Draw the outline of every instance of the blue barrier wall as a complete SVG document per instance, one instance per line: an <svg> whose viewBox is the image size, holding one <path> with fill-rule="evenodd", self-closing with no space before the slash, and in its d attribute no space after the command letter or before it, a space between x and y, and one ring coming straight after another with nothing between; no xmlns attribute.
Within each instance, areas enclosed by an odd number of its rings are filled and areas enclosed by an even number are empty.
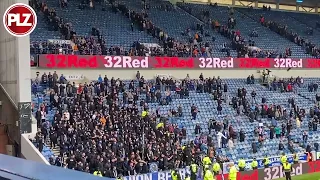
<svg viewBox="0 0 320 180"><path fill-rule="evenodd" d="M70 179L77 180L114 180L111 178L103 178L91 175L87 173L66 169L59 167L47 165L33 161L29 161L22 159L0 154L0 179L5 178L7 179L22 180L34 179L39 180L72 180Z"/></svg>

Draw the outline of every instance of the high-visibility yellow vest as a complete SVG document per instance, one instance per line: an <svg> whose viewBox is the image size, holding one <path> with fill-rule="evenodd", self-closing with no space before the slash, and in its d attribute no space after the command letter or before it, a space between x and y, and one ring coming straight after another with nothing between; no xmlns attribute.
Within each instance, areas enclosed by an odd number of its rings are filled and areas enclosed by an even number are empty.
<svg viewBox="0 0 320 180"><path fill-rule="evenodd" d="M258 167L258 163L255 159L253 162L252 160L251 167L254 168Z"/></svg>
<svg viewBox="0 0 320 180"><path fill-rule="evenodd" d="M207 156L203 158L202 162L204 165L208 165L211 164L211 159Z"/></svg>
<svg viewBox="0 0 320 180"><path fill-rule="evenodd" d="M94 171L93 175L96 176L102 177L102 173L99 171Z"/></svg>
<svg viewBox="0 0 320 180"><path fill-rule="evenodd" d="M209 170L207 170L205 171L204 180L214 180L215 179L213 173Z"/></svg>
<svg viewBox="0 0 320 180"><path fill-rule="evenodd" d="M171 171L171 176L172 180L177 180L178 178L177 172L176 174L175 171Z"/></svg>
<svg viewBox="0 0 320 180"><path fill-rule="evenodd" d="M197 164L191 164L190 167L191 167L191 171L192 173L196 173L198 170L197 171L198 167Z"/></svg>
<svg viewBox="0 0 320 180"><path fill-rule="evenodd" d="M283 164L284 171L287 172L291 172L291 164L287 163L288 164Z"/></svg>
<svg viewBox="0 0 320 180"><path fill-rule="evenodd" d="M246 165L246 164L245 160L241 159L240 159L238 163L238 165L240 168L244 168Z"/></svg>
<svg viewBox="0 0 320 180"><path fill-rule="evenodd" d="M270 163L270 162L269 158L265 158L264 166L265 165L269 165Z"/></svg>
<svg viewBox="0 0 320 180"><path fill-rule="evenodd" d="M237 172L238 172L235 166L232 166L229 171L229 179L232 180L236 180L237 178Z"/></svg>
<svg viewBox="0 0 320 180"><path fill-rule="evenodd" d="M283 163L287 162L287 156L281 156L281 163L285 164Z"/></svg>
<svg viewBox="0 0 320 180"><path fill-rule="evenodd" d="M147 111L142 111L142 112L141 116L144 117L148 114Z"/></svg>
<svg viewBox="0 0 320 180"><path fill-rule="evenodd" d="M220 164L216 162L217 163L214 163L212 168L215 173L219 172L221 169Z"/></svg>

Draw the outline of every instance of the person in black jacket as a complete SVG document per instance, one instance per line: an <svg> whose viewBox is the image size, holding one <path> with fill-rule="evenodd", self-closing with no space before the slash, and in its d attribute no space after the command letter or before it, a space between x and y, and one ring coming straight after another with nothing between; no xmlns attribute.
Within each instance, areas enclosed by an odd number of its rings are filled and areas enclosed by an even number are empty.
<svg viewBox="0 0 320 180"><path fill-rule="evenodd" d="M228 86L225 82L224 87L225 88L223 88L225 93L228 92Z"/></svg>
<svg viewBox="0 0 320 180"><path fill-rule="evenodd" d="M245 140L245 134L243 130L241 128L240 132L240 136L239 134L240 138L240 142L244 142Z"/></svg>
<svg viewBox="0 0 320 180"><path fill-rule="evenodd" d="M284 144L283 146L282 142L279 142L279 146L278 150L282 151L284 148Z"/></svg>
<svg viewBox="0 0 320 180"><path fill-rule="evenodd" d="M252 101L252 103L256 103L257 102L256 99L256 95L257 95L254 89L251 93Z"/></svg>
<svg viewBox="0 0 320 180"><path fill-rule="evenodd" d="M35 117L37 121L37 126L38 128L41 127L41 112L40 107L36 113L36 116Z"/></svg>
<svg viewBox="0 0 320 180"><path fill-rule="evenodd" d="M57 144L58 138L58 136L56 132L53 127L51 127L49 132L50 144L52 148L55 148Z"/></svg>
<svg viewBox="0 0 320 180"><path fill-rule="evenodd" d="M254 142L253 141L252 146L253 153L257 153L257 144Z"/></svg>
<svg viewBox="0 0 320 180"><path fill-rule="evenodd" d="M219 115L223 114L221 113L222 109L222 107L220 103L217 107L218 115Z"/></svg>

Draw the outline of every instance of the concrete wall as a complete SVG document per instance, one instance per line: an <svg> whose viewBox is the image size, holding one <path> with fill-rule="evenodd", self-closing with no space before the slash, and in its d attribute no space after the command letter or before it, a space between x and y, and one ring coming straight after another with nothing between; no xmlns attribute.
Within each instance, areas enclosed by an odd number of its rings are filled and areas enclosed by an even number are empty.
<svg viewBox="0 0 320 180"><path fill-rule="evenodd" d="M29 69L30 63L30 40L29 36L17 38L9 34L5 29L2 24L0 27L0 82L13 100L16 104L19 102L30 102L31 95L24 92L30 92L30 67ZM11 5L15 3L23 3L28 4L28 0L0 0L0 8L1 20L4 13L7 8ZM21 92L20 89L24 89Z"/></svg>
<svg viewBox="0 0 320 180"><path fill-rule="evenodd" d="M18 142L20 141L20 129L17 123L18 118L19 120L19 115L17 107L15 105L8 96L8 94L4 90L0 83L0 99L1 103L0 110L0 123L7 126L8 128L9 135L11 140Z"/></svg>
<svg viewBox="0 0 320 180"><path fill-rule="evenodd" d="M18 58L16 54L17 44L17 38L14 37L8 33L6 31L3 25L1 25L0 32L0 82L9 94L12 99L13 99L16 103L18 99L17 92L18 75L17 62L17 58ZM1 18L5 11L9 6L13 4L11 0L1 0L0 3L0 10Z"/></svg>
<svg viewBox="0 0 320 180"><path fill-rule="evenodd" d="M21 153L22 155L25 159L34 161L42 163L49 165L50 165L49 163L39 151L33 144L29 139L33 139L35 137L35 133L28 133L26 134L22 134L21 137Z"/></svg>
<svg viewBox="0 0 320 180"><path fill-rule="evenodd" d="M1 123L6 125L8 129L10 140L15 141L15 143L20 144L20 130L19 113L17 107L19 102L31 102L30 69L30 40L29 36L16 38L9 34L5 29L2 24L0 27L0 94L0 101L2 101L2 107L0 107L0 111L2 111L0 119ZM0 0L0 5L1 25L2 23L2 17L6 9L11 5L15 3L21 3L28 4L28 0Z"/></svg>

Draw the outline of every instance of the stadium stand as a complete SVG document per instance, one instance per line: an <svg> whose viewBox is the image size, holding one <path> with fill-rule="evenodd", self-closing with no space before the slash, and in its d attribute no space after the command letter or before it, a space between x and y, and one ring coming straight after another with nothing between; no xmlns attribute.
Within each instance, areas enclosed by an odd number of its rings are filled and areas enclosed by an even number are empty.
<svg viewBox="0 0 320 180"><path fill-rule="evenodd" d="M162 171L189 166L193 160L199 163L206 155L220 163L248 159L277 156L281 154L305 153L317 148L319 139L318 123L320 98L317 94L319 79L296 77L289 79L282 79L278 77L269 77L268 81L249 76L248 79L224 79L200 76L196 79L192 79L188 76L184 79L145 79L138 73L135 79L122 79L102 77L83 83L73 83L55 71L53 74L39 74L32 83L32 101L34 105L33 112L36 118L39 131L34 141L35 145L49 162L53 165L90 173L100 171L103 176L114 178L150 172L150 163L157 163L158 167ZM46 4L33 0L33 5L42 19L38 29L32 35L31 54L96 54L151 56L159 55L187 57L258 57L262 58L289 57L306 58L319 57L319 30L315 25L318 20L316 16L264 10L234 8L212 5L181 3L174 5L168 2L158 1L149 1L145 3L136 0L128 1L123 0L104 2L96 1L96 4L72 1L59 4L53 0L47 0ZM298 42L287 35L291 30L304 40ZM287 24L286 33L279 33L280 24ZM51 42L47 39L59 39L68 41ZM304 39L311 39L314 45Z"/></svg>
<svg viewBox="0 0 320 180"><path fill-rule="evenodd" d="M148 163L159 162L159 169L165 170L190 165L191 161L187 157L193 157L199 161L205 155L208 150L215 155L218 162L236 161L240 158L249 159L267 156L275 156L284 152L288 154L293 153L303 153L310 150L319 139L319 134L317 130L317 118L314 113L319 112L314 103L317 90L317 86L313 84L317 79L303 79L272 80L267 88L254 81L243 79L209 79L200 75L200 79L185 79L180 81L164 80L147 81L142 78L135 80L104 79L100 78L87 84L77 86L70 84L65 85L50 83L51 89L47 91L48 84L42 81L48 77L43 76L35 81L34 88L33 102L39 111L35 113L41 130L37 142L51 138L51 147L55 148L58 143L60 148L55 161L52 157L52 153L45 147L39 147L51 164L92 172L97 168L104 171L104 175L110 177L117 177L117 174L130 175L137 173L145 173L149 171ZM81 161L84 157L90 163L86 165L70 165L70 160ZM220 130L228 139L220 138L216 134ZM96 158L100 159L106 166L93 163ZM162 147L172 149L164 153L157 150ZM162 158L174 156L170 161L164 163ZM143 138L147 139L144 150L141 142ZM60 82L51 76L49 82ZM115 144L105 141L108 139L113 140ZM200 152L195 155L187 154L192 152ZM218 142L222 143L222 147L229 147L221 149ZM122 153L131 155L123 158ZM117 173L111 170L117 166ZM91 153L95 153L97 157L92 157ZM146 110L149 114L144 118ZM167 137L161 135L172 134ZM96 138L93 142L90 138Z"/></svg>
<svg viewBox="0 0 320 180"><path fill-rule="evenodd" d="M262 50L268 51L275 55L279 55L280 53L284 53L286 48L291 48L294 52L293 56L300 56L304 57L304 51L299 46L295 45L284 38L282 38L271 31L260 25L259 22L254 21L249 17L237 11L232 8L226 7L212 6L197 4L178 4L182 7L188 9L196 16L202 19L206 17L210 19L221 21L224 25L228 25L228 28L239 32L246 42L253 41L255 45ZM235 23L233 29L231 23L230 24L231 18ZM276 41L271 38L269 37L275 37ZM208 16L204 16L206 12Z"/></svg>
<svg viewBox="0 0 320 180"><path fill-rule="evenodd" d="M249 56L260 57L273 56L310 57L319 55L318 43L308 49L308 39L312 39L317 43L319 32L315 27L317 23L317 16L303 15L299 16L293 13L239 8L233 8L211 5L180 3L173 5L168 2L158 1L144 4L139 1L128 2L124 1L109 2L105 3L98 1L96 5L92 8L86 4L80 4L71 1L68 6L60 8L56 1L48 1L44 4L36 0L32 1L43 20L39 22L39 29L32 34L32 39L37 40L30 45L42 53L53 53L41 49L48 47L47 39L67 39L75 42L72 48L68 47L63 53L74 53L80 51L80 54L140 54L151 53L151 55L161 55L166 54L170 56L213 56L220 57L229 56L234 57L238 56L242 57ZM260 21L262 15L267 23L278 17L282 17L281 23L278 19L275 23L280 23L286 25L288 29L304 40L301 44L288 37L284 37L269 30L267 25L262 26ZM153 47L150 51L138 46L136 42L159 45L163 48ZM306 24L299 22L306 17L311 17ZM56 55L60 52L58 47L54 47ZM46 27L50 30L44 30L39 33L37 31ZM100 17L108 18L105 21L100 21ZM138 49L144 49L141 53Z"/></svg>

